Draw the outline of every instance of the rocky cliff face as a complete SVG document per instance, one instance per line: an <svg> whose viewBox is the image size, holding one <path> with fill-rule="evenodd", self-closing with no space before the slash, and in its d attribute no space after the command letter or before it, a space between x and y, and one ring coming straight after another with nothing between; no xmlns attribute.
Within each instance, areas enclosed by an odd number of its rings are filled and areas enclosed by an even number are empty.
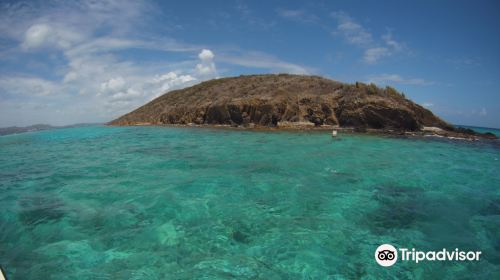
<svg viewBox="0 0 500 280"><path fill-rule="evenodd" d="M260 126L275 127L283 123L308 123L315 126L326 125L337 125L341 127L354 127L416 131L425 126L438 127L447 130L454 130L453 126L440 119L428 110L408 99L391 87L382 88L361 83L346 84L315 76L309 76L281 74L279 75L256 75L217 79L201 83L191 87L166 93L145 105L111 122L112 125L167 124L219 124L239 126L255 125Z"/></svg>

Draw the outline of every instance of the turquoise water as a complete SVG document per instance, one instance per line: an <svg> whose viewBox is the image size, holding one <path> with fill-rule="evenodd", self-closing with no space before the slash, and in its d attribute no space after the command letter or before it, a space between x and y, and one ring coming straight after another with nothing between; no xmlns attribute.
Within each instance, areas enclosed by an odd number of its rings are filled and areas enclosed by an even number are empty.
<svg viewBox="0 0 500 280"><path fill-rule="evenodd" d="M361 135L343 135L335 141L326 133L257 132L187 128L136 127L97 127L55 130L0 137L0 262L10 279L376 279L384 278L500 279L500 148L498 144L459 142L425 139L401 139ZM388 268L378 266L374 259L374 250L382 243L422 250L460 249L483 251L480 262L399 262Z"/></svg>

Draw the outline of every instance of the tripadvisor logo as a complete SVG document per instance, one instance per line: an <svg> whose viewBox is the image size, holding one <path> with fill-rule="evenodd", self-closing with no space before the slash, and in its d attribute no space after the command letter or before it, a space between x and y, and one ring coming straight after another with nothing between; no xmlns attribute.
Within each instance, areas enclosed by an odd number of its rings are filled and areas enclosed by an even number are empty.
<svg viewBox="0 0 500 280"><path fill-rule="evenodd" d="M414 248L410 249L402 248L397 249L393 246L389 244L382 244L375 251L375 260L380 265L386 267L394 265L397 261L399 255L400 261L412 261L416 263L423 261L479 261L480 259L481 251L462 251L457 248L454 250L450 251L444 248L438 251L419 251Z"/></svg>
<svg viewBox="0 0 500 280"><path fill-rule="evenodd" d="M375 252L375 259L379 265L384 266L391 266L395 264L398 258L398 253L395 247L389 244L383 244L378 247Z"/></svg>

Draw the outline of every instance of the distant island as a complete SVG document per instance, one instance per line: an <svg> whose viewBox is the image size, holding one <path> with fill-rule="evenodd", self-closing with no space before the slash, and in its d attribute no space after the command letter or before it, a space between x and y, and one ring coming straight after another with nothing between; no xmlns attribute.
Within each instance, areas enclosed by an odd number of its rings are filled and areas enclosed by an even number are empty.
<svg viewBox="0 0 500 280"><path fill-rule="evenodd" d="M14 126L10 127L0 128L0 136L5 135L22 133L27 132L44 130L53 129L54 127L50 125L44 124L37 124L29 126L21 127Z"/></svg>
<svg viewBox="0 0 500 280"><path fill-rule="evenodd" d="M468 129L455 127L436 116L429 110L411 101L395 89L389 86L382 88L375 85L358 82L354 84L347 84L316 76L281 74L269 74L267 75L251 75L210 80L184 89L171 91L155 99L141 107L110 122L109 125L162 125L227 126L250 128L318 129L349 129L357 131L374 131L390 133L424 133L452 137L475 137L496 138L491 134L481 134Z"/></svg>
<svg viewBox="0 0 500 280"><path fill-rule="evenodd" d="M0 128L0 136L13 134L17 134L21 133L38 131L55 129L76 127L87 126L96 125L96 123L78 123L80 124L76 124L64 126L54 126L46 124L37 124L29 126L20 127L14 126L10 127Z"/></svg>

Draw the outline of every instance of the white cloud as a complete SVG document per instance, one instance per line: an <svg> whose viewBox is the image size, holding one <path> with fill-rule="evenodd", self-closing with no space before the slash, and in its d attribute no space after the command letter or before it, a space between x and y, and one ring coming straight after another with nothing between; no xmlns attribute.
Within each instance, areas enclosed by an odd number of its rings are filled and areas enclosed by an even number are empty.
<svg viewBox="0 0 500 280"><path fill-rule="evenodd" d="M280 9L279 9L278 8L277 12L280 17L287 19L305 23L313 23L318 21L319 19L316 15L312 14L309 13L303 10Z"/></svg>
<svg viewBox="0 0 500 280"><path fill-rule="evenodd" d="M123 90L126 84L125 80L121 76L117 76L119 77L109 79L108 81L101 83L101 92L104 93L114 92L118 91Z"/></svg>
<svg viewBox="0 0 500 280"><path fill-rule="evenodd" d="M201 61L202 62L196 65L196 70L198 74L198 75L206 77L214 77L218 74L217 73L214 61L213 63L214 55L212 51L207 49L203 49L199 54L198 56Z"/></svg>
<svg viewBox="0 0 500 280"><path fill-rule="evenodd" d="M132 88L130 88L125 91L121 91L116 93L111 96L111 100L113 101L118 100L127 100L135 99L138 97L142 96L142 93Z"/></svg>
<svg viewBox="0 0 500 280"><path fill-rule="evenodd" d="M404 78L399 75L395 74L383 74L379 75L373 75L369 77L367 81L368 83L385 84L395 83L399 84L414 85L425 86L434 84L434 82L419 78Z"/></svg>
<svg viewBox="0 0 500 280"><path fill-rule="evenodd" d="M434 104L429 102L426 102L422 103L423 106L427 108L433 107L434 105Z"/></svg>
<svg viewBox="0 0 500 280"><path fill-rule="evenodd" d="M248 52L236 55L220 55L219 61L242 66L246 67L268 69L274 72L282 73L301 74L311 74L315 70L306 67L281 60L273 56L264 53L251 51L252 52Z"/></svg>
<svg viewBox="0 0 500 280"><path fill-rule="evenodd" d="M26 32L21 47L26 50L31 49L36 49L42 47L54 47L64 49L68 48L75 44L84 40L84 37L79 34L76 30L71 30L65 27L57 26L53 26L46 24L33 24Z"/></svg>
<svg viewBox="0 0 500 280"><path fill-rule="evenodd" d="M200 60L204 61L202 62L208 61L206 62L211 62L214 57L214 55L212 51L211 50L203 49L199 54L198 56Z"/></svg>
<svg viewBox="0 0 500 280"><path fill-rule="evenodd" d="M404 49L404 45L393 38L391 32L389 31L378 40L374 39L374 36L365 28L361 24L357 22L345 12L340 11L331 13L332 17L337 20L337 25L336 30L331 33L334 35L340 35L350 44L357 46L363 49L363 61L368 64L373 64L381 60L382 58L391 56L395 53L402 51Z"/></svg>
<svg viewBox="0 0 500 280"><path fill-rule="evenodd" d="M197 64L196 67L197 72L199 75L206 76L215 74L215 68L214 63L204 63L202 64Z"/></svg>
<svg viewBox="0 0 500 280"><path fill-rule="evenodd" d="M363 61L369 64L373 64L375 63L382 58L391 55L390 50L384 47L377 47L375 48L369 48L365 50L363 58Z"/></svg>
<svg viewBox="0 0 500 280"><path fill-rule="evenodd" d="M395 51L400 51L403 49L403 45L399 42L393 39L392 34L393 33L389 32L388 33L382 36L382 38L387 46Z"/></svg>
<svg viewBox="0 0 500 280"><path fill-rule="evenodd" d="M45 42L49 40L52 35L52 31L50 27L48 25L42 24L36 24L32 26L26 31L25 40L22 45L23 47L27 49L32 48L36 48L42 46Z"/></svg>
<svg viewBox="0 0 500 280"><path fill-rule="evenodd" d="M339 34L343 36L349 43L356 45L362 46L366 46L372 44L373 40L372 34L367 31L362 25L358 23L347 14L344 12L334 12L330 15L336 19L338 24L334 35Z"/></svg>
<svg viewBox="0 0 500 280"><path fill-rule="evenodd" d="M140 73L132 74L128 76L127 80L120 76L112 78L101 84L100 90L98 96L102 96L101 100L105 103L106 108L112 112L115 110L129 110L151 100L172 90L182 88L191 85L197 81L198 79L188 74L178 74L174 72L170 72L163 74L157 74L152 77L150 76L140 76Z"/></svg>
<svg viewBox="0 0 500 280"><path fill-rule="evenodd" d="M182 87L191 84L198 79L190 75L179 75L174 72L169 72L163 75L157 75L149 82L153 88L152 90L153 94L152 98L157 97L173 89Z"/></svg>
<svg viewBox="0 0 500 280"><path fill-rule="evenodd" d="M0 91L13 97L18 98L24 96L32 97L35 96L48 96L58 94L61 92L58 89L56 84L50 81L35 77L8 76L3 76L5 77L0 78Z"/></svg>

